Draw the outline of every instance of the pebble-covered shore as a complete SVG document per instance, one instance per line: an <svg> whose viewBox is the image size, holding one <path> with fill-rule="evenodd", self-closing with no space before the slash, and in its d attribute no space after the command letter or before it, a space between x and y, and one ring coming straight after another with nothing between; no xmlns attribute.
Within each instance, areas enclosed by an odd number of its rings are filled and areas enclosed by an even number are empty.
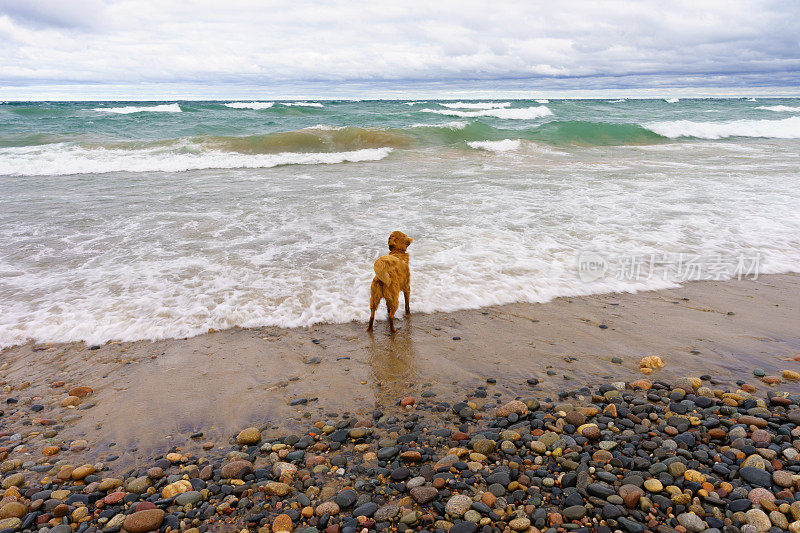
<svg viewBox="0 0 800 533"><path fill-rule="evenodd" d="M334 413L310 423L306 432L273 437L266 428L247 428L231 438L227 448L208 445L204 456L186 455L178 448L133 471L119 472L107 463L75 464L57 457L67 453L74 442L42 448L40 456L17 457L32 446L13 441L9 427L26 419L9 396L3 414L0 533L15 531L71 532L232 531L339 533L408 530L459 533L514 531L680 531L800 531L800 396L782 393L779 377L763 376L753 383L718 384L710 376L688 377L669 383L651 377L566 390L556 399L542 397L533 378L515 400L493 392L494 379L464 395L463 402L450 404L428 394L398 399L397 404L361 417ZM63 401L78 404L92 389L71 388ZM788 370L783 379L799 377ZM39 407L26 404L26 413Z"/></svg>

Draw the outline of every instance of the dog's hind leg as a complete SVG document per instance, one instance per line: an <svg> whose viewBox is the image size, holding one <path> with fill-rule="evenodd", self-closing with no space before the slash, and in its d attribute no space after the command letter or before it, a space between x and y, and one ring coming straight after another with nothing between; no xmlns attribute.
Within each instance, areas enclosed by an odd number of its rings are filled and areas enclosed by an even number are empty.
<svg viewBox="0 0 800 533"><path fill-rule="evenodd" d="M394 333L397 331L394 325L394 316L399 306L399 295L394 295L394 298L386 298L388 317L391 332Z"/></svg>
<svg viewBox="0 0 800 533"><path fill-rule="evenodd" d="M369 332L373 331L373 327L375 312L379 304L382 297L380 291L380 287L376 286L377 282L373 281L371 288L370 303L370 309L371 313L367 330ZM388 300L387 303L388 306Z"/></svg>

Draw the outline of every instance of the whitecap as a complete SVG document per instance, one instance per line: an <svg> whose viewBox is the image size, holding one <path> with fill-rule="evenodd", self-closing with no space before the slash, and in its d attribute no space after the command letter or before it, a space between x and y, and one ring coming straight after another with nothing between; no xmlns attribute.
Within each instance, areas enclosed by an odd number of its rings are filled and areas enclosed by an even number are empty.
<svg viewBox="0 0 800 533"><path fill-rule="evenodd" d="M413 106L414 105L424 104L429 103L426 101L413 101L409 102L403 102L403 105Z"/></svg>
<svg viewBox="0 0 800 533"><path fill-rule="evenodd" d="M668 103L678 103L680 100L677 98L665 98L664 101Z"/></svg>
<svg viewBox="0 0 800 533"><path fill-rule="evenodd" d="M505 152L519 149L521 145L521 139L503 139L505 140L493 141L481 141L469 142L467 143L471 148L494 152Z"/></svg>
<svg viewBox="0 0 800 533"><path fill-rule="evenodd" d="M98 108L94 108L94 111L122 114L128 114L144 112L155 112L178 113L183 111L177 103L171 104L164 104L152 106L128 106L120 107Z"/></svg>
<svg viewBox="0 0 800 533"><path fill-rule="evenodd" d="M247 154L232 152L193 150L188 151L161 148L136 150L87 148L61 143L48 145L5 148L0 150L0 175L19 176L49 176L79 174L99 174L113 172L178 172L205 169L266 168L287 165L305 165L376 161L388 156L393 148L386 147L340 152L287 152L272 154Z"/></svg>
<svg viewBox="0 0 800 533"><path fill-rule="evenodd" d="M700 122L685 120L654 122L641 125L656 133L670 138L687 137L714 139L733 137L779 138L790 139L800 138L800 116L778 120L739 120L728 122Z"/></svg>
<svg viewBox="0 0 800 533"><path fill-rule="evenodd" d="M442 109L430 109L426 108L421 110L423 112L433 113L466 118L479 117L493 117L512 120L529 120L543 117L553 115L552 111L544 105L536 107L520 108L491 109L471 111L462 111L450 109L440 110Z"/></svg>
<svg viewBox="0 0 800 533"><path fill-rule="evenodd" d="M287 106L304 107L315 107L320 108L324 107L323 104L316 102L281 102L281 105Z"/></svg>
<svg viewBox="0 0 800 533"><path fill-rule="evenodd" d="M551 102L547 99L536 99L535 101L540 104L546 104Z"/></svg>
<svg viewBox="0 0 800 533"><path fill-rule="evenodd" d="M461 130L465 128L469 123L464 121L453 121L445 123L437 124L430 124L416 123L409 126L412 128L445 128L453 130Z"/></svg>
<svg viewBox="0 0 800 533"><path fill-rule="evenodd" d="M256 110L267 109L273 107L274 102L262 102L254 101L252 102L231 102L223 104L227 107L237 109L249 109Z"/></svg>
<svg viewBox="0 0 800 533"><path fill-rule="evenodd" d="M509 102L455 102L453 103L439 103L439 105L445 107L453 109L498 109L510 107L511 103Z"/></svg>
<svg viewBox="0 0 800 533"><path fill-rule="evenodd" d="M759 106L755 108L758 109L767 110L777 112L800 112L800 107L787 106L783 105L777 105L773 106Z"/></svg>

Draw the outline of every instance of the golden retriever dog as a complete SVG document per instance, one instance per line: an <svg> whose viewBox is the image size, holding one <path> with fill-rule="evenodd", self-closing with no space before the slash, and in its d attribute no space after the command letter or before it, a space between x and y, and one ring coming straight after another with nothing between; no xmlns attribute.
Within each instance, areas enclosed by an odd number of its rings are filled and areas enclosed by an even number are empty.
<svg viewBox="0 0 800 533"><path fill-rule="evenodd" d="M409 300L410 296L410 279L409 256L406 250L413 240L400 231L393 231L388 240L389 254L379 257L374 264L375 276L371 284L370 305L371 314L367 331L372 332L375 312L382 299L386 300L390 330L393 333L397 331L393 321L394 315L399 306L399 291L403 291L404 295L406 316L410 314Z"/></svg>

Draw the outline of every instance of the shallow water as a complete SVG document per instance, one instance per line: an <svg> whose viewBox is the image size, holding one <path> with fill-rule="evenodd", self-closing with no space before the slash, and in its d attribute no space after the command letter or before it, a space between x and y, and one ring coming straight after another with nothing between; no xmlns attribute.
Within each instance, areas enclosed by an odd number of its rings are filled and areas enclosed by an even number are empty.
<svg viewBox="0 0 800 533"><path fill-rule="evenodd" d="M556 296L669 287L682 280L653 269L631 270L625 259L656 257L679 270L684 258L699 258L705 276L735 276L742 260L762 273L800 272L800 99L690 100L447 102L311 102L271 103L230 102L74 103L17 103L0 106L0 347L22 342L182 337L232 326L300 326L314 323L365 320L373 260L386 251L387 234L398 228L412 236L412 311L449 311L502 303L546 301ZM580 276L577 261L588 250L607 261L601 276Z"/></svg>

